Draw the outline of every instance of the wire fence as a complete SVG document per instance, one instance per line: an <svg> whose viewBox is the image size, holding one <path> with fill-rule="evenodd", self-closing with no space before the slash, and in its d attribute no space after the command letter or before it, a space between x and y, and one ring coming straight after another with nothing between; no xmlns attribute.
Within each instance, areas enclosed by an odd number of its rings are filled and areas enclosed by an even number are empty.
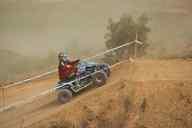
<svg viewBox="0 0 192 128"><path fill-rule="evenodd" d="M55 73L56 71L55 69L53 70L48 72L34 77L30 79L24 80L13 84L6 87L1 87L0 90L0 120L1 128L22 128L28 126L44 117L52 111L56 110L59 106L61 106L62 105L57 102L57 95L56 88L55 86L57 82L57 78ZM137 57L136 56L137 52L135 49L137 49L136 45L137 41L133 41L122 45L95 55L96 56L89 57L83 60L90 61L92 61L100 63L106 63L112 66L111 67L111 68L115 67L118 63L128 59L133 56ZM131 53L133 54L127 53L130 51L130 47L135 50ZM40 79L39 81L37 80Z"/></svg>

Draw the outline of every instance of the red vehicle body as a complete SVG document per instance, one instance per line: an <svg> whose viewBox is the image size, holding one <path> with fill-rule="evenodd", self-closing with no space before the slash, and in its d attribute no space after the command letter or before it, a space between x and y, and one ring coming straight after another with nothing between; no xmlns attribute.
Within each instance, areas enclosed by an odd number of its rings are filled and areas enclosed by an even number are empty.
<svg viewBox="0 0 192 128"><path fill-rule="evenodd" d="M72 61L65 63L67 64L61 65L60 63L58 69L59 77L60 81L63 81L69 78L70 78L70 77L75 75L77 71L77 65L79 61L80 60L74 60L76 61Z"/></svg>

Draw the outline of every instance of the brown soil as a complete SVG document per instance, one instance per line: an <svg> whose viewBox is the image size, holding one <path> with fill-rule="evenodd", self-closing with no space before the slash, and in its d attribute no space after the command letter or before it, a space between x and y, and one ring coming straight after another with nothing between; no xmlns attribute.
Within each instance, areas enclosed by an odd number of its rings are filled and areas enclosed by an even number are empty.
<svg viewBox="0 0 192 128"><path fill-rule="evenodd" d="M22 127L39 128L54 127L73 128L71 127L84 128L167 128L165 127L174 128L190 128L192 125L192 60L138 60L133 63L127 62L115 67L112 72L112 75L105 86L103 87L91 89L76 97L69 103L62 105L58 104L54 93L39 98L33 102L13 108L1 114L0 118L1 128ZM34 90L43 90L52 87L56 81L56 77L52 75L52 77L34 82L32 86L20 86L17 90L20 91L20 88L26 88L22 91L27 95L29 90L30 95L38 93ZM15 95L19 94L17 92L14 94L14 88L10 94Z"/></svg>

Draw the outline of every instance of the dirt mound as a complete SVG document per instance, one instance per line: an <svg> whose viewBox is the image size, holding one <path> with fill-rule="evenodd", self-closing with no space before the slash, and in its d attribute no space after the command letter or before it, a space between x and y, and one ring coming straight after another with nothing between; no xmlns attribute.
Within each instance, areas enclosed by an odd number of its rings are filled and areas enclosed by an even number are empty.
<svg viewBox="0 0 192 128"><path fill-rule="evenodd" d="M109 78L109 84L103 87L93 90L65 105L59 110L45 119L30 126L32 128L75 128L73 127L82 128L162 128L166 127L179 128L190 128L192 125L192 75L192 65L191 61L181 60L165 60L157 61L153 60L149 61L142 60L132 64L124 64L116 68L117 71L113 75L113 80Z"/></svg>
<svg viewBox="0 0 192 128"><path fill-rule="evenodd" d="M82 97L68 104L60 111L41 122L32 126L32 128L39 127L47 127L70 128L74 127L81 128L160 128L164 127L185 128L190 128L192 125L192 93L191 95L192 87L192 81L163 81L137 82L122 80L115 83L108 85L104 88L101 88L96 91L89 93Z"/></svg>
<svg viewBox="0 0 192 128"><path fill-rule="evenodd" d="M108 80L106 86L95 89L95 88L86 91L74 98L72 102L64 105L58 104L56 100L56 96L54 92L34 99L33 101L18 105L0 114L0 123L2 128L11 128L30 127L34 128L45 127L56 127L61 126L61 128L65 126L69 128L73 126L85 128L87 127L112 128L136 127L140 128L149 127L153 128L170 127L179 128L191 126L192 107L191 103L192 73L192 60L177 60L137 60L133 63L125 62L115 66L112 70L111 76ZM16 102L22 100L26 100L29 98L55 86L57 79L56 75L54 74L50 76L18 86L9 88L6 91L6 102L7 104Z"/></svg>

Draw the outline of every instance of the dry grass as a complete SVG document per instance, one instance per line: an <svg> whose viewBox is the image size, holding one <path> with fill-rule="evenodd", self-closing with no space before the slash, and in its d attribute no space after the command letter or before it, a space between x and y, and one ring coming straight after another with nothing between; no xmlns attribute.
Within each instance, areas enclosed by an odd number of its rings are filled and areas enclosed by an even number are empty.
<svg viewBox="0 0 192 128"><path fill-rule="evenodd" d="M50 118L48 122L46 122L41 124L41 127L47 127L47 123L48 123L50 128L160 128L164 127L171 128L171 127L178 128L190 128L192 125L192 95L190 92L192 91L191 84L192 86L192 81L184 82L166 82L162 81L155 85L154 84L155 81L151 82L142 83L138 82L124 81L120 81L110 86L109 92L101 93L109 89L106 87L103 91L98 89L98 91L88 95L82 99L71 104L63 110L60 114L55 116L58 120L53 123ZM150 89L153 85L153 90ZM90 97L89 99L85 99L88 97ZM71 106L71 109L67 108ZM120 86L115 86L118 84ZM116 90L118 91L111 91Z"/></svg>
<svg viewBox="0 0 192 128"><path fill-rule="evenodd" d="M109 84L101 88L99 88L85 94L81 97L77 98L68 104L64 105L63 109L57 113L46 119L36 124L31 126L31 128L43 128L49 126L54 120L59 128L63 128L65 127L72 128L191 128L192 124L192 80L190 80L191 75L191 60L189 63L185 61L179 61L179 65L177 60L173 60L173 63L165 61L146 61L139 62L129 68L129 71L125 70L121 70L117 75L122 76L120 80ZM181 65L188 66L181 69ZM124 65L120 68L125 69ZM69 126L64 126L67 124Z"/></svg>

